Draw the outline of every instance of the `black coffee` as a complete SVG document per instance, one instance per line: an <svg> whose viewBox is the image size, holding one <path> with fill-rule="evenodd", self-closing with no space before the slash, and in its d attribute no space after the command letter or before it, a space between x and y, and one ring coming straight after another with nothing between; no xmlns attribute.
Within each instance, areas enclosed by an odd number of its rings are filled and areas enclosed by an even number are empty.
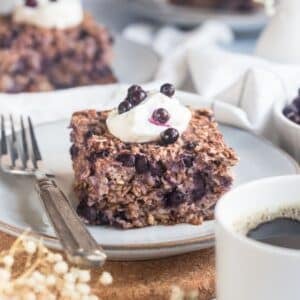
<svg viewBox="0 0 300 300"><path fill-rule="evenodd" d="M281 247L293 249L300 249L300 221L295 220L288 218L277 218L272 221L261 224L254 229L248 232L247 236L255 240L268 244Z"/></svg>

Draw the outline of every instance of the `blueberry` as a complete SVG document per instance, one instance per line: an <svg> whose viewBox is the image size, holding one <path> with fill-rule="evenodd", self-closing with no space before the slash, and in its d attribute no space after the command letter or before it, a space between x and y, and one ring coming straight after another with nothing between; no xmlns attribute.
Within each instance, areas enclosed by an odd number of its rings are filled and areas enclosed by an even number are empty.
<svg viewBox="0 0 300 300"><path fill-rule="evenodd" d="M123 165L123 166L127 167L131 167L135 166L135 156L131 154L127 153L120 153L122 154L118 155L116 159L117 161L122 163Z"/></svg>
<svg viewBox="0 0 300 300"><path fill-rule="evenodd" d="M87 159L92 163L93 163L99 158L105 158L109 156L109 150L107 149L105 149L97 152L93 152L89 158Z"/></svg>
<svg viewBox="0 0 300 300"><path fill-rule="evenodd" d="M290 105L286 106L283 110L283 114L288 118L289 118L294 115L297 114L297 110L295 106L293 105Z"/></svg>
<svg viewBox="0 0 300 300"><path fill-rule="evenodd" d="M193 166L194 157L190 155L186 155L182 157L182 160L185 166L185 167L189 168Z"/></svg>
<svg viewBox="0 0 300 300"><path fill-rule="evenodd" d="M13 41L14 40L10 37L6 37L2 38L1 36L0 43L0 47L3 48L7 48L11 47L11 45Z"/></svg>
<svg viewBox="0 0 300 300"><path fill-rule="evenodd" d="M100 211L97 217L100 225L108 225L110 224L109 219L105 213L101 212Z"/></svg>
<svg viewBox="0 0 300 300"><path fill-rule="evenodd" d="M227 188L231 186L232 182L232 178L229 176L223 176L222 178L221 176L220 182L223 187Z"/></svg>
<svg viewBox="0 0 300 300"><path fill-rule="evenodd" d="M199 172L195 173L193 177L194 184L197 189L205 189L206 185L205 176L200 170Z"/></svg>
<svg viewBox="0 0 300 300"><path fill-rule="evenodd" d="M300 110L299 112L297 108L294 104L290 104L290 105L284 108L283 113L288 119L296 123L298 123L300 116Z"/></svg>
<svg viewBox="0 0 300 300"><path fill-rule="evenodd" d="M192 200L196 202L201 200L205 194L205 188L203 188L199 187L199 188L193 190L192 193Z"/></svg>
<svg viewBox="0 0 300 300"><path fill-rule="evenodd" d="M70 149L70 152L72 159L76 158L79 152L79 150L77 146L74 145L76 144L73 144Z"/></svg>
<svg viewBox="0 0 300 300"><path fill-rule="evenodd" d="M89 35L89 34L85 29L81 29L81 31L79 33L79 39L84 39L88 37Z"/></svg>
<svg viewBox="0 0 300 300"><path fill-rule="evenodd" d="M175 190L171 192L167 194L166 193L165 199L167 208L168 207L176 207L185 202L185 197L184 193L181 192L177 190Z"/></svg>
<svg viewBox="0 0 300 300"><path fill-rule="evenodd" d="M119 211L115 213L114 216L115 219L123 220L127 221L128 219L126 215L125 211Z"/></svg>
<svg viewBox="0 0 300 300"><path fill-rule="evenodd" d="M132 108L132 104L128 101L126 100L122 102L121 102L118 107L118 113L121 114L122 114L128 111Z"/></svg>
<svg viewBox="0 0 300 300"><path fill-rule="evenodd" d="M143 101L147 97L147 93L143 90L141 86L137 85L132 85L128 90L127 101L129 101L133 106L137 105Z"/></svg>
<svg viewBox="0 0 300 300"><path fill-rule="evenodd" d="M136 155L135 160L135 167L136 171L138 174L142 174L148 172L150 168L150 166L147 158L143 155Z"/></svg>
<svg viewBox="0 0 300 300"><path fill-rule="evenodd" d="M179 133L177 129L173 128L169 128L162 132L161 135L161 140L164 145L167 145L175 143L178 139L179 137Z"/></svg>
<svg viewBox="0 0 300 300"><path fill-rule="evenodd" d="M157 162L152 164L151 163L150 169L151 175L154 176L160 176L160 177L166 172L166 168L164 164L160 161Z"/></svg>
<svg viewBox="0 0 300 300"><path fill-rule="evenodd" d="M195 188L192 193L192 197L194 201L199 201L205 195L206 191L206 183L205 178L203 173L199 171L193 177Z"/></svg>
<svg viewBox="0 0 300 300"><path fill-rule="evenodd" d="M283 109L283 114L291 121L297 124L300 124L300 96L293 101L293 103L287 106Z"/></svg>
<svg viewBox="0 0 300 300"><path fill-rule="evenodd" d="M161 124L165 124L170 119L170 115L168 111L167 110L163 108L158 108L160 109L155 110L152 115L153 120Z"/></svg>
<svg viewBox="0 0 300 300"><path fill-rule="evenodd" d="M172 97L175 93L175 87L171 84L167 83L163 85L162 85L160 89L160 92L165 95L169 97Z"/></svg>
<svg viewBox="0 0 300 300"><path fill-rule="evenodd" d="M106 66L101 66L103 67L100 67L96 69L94 74L96 75L94 76L100 75L98 76L104 77L111 76L112 74L110 67ZM98 56L102 56L101 50L100 52L99 50L97 51L96 52Z"/></svg>
<svg viewBox="0 0 300 300"><path fill-rule="evenodd" d="M98 152L97 151L97 156L100 158L104 158L109 156L109 150L107 149L103 149L105 150L102 150Z"/></svg>
<svg viewBox="0 0 300 300"><path fill-rule="evenodd" d="M26 6L31 7L37 7L38 5L37 1L35 0L26 0L25 3Z"/></svg>
<svg viewBox="0 0 300 300"><path fill-rule="evenodd" d="M162 185L162 183L160 179L156 178L155 179L155 183L153 187L156 188L160 188Z"/></svg>
<svg viewBox="0 0 300 300"><path fill-rule="evenodd" d="M129 96L136 92L138 92L142 90L141 86L137 85L132 85L130 88L129 86L128 93Z"/></svg>
<svg viewBox="0 0 300 300"><path fill-rule="evenodd" d="M185 144L185 148L186 150L191 151L195 149L197 145L197 142L190 141Z"/></svg>
<svg viewBox="0 0 300 300"><path fill-rule="evenodd" d="M96 222L97 218L97 211L95 207L93 206L89 206L84 202L83 201L78 205L77 210L78 215L82 217L84 219L90 223L92 223Z"/></svg>
<svg viewBox="0 0 300 300"><path fill-rule="evenodd" d="M300 97L296 98L293 102L293 104L299 113L300 113Z"/></svg>
<svg viewBox="0 0 300 300"><path fill-rule="evenodd" d="M293 115L291 118L290 116L290 120L294 122L295 123L300 125L300 114L297 114Z"/></svg>
<svg viewBox="0 0 300 300"><path fill-rule="evenodd" d="M128 96L128 101L131 102L132 105L135 106L139 104L144 100L146 99L147 95L147 93L145 91L141 90L140 91L136 91L129 95Z"/></svg>
<svg viewBox="0 0 300 300"><path fill-rule="evenodd" d="M13 66L13 70L12 70L14 74L18 74L23 73L26 71L26 61L24 60L20 60L14 65Z"/></svg>
<svg viewBox="0 0 300 300"><path fill-rule="evenodd" d="M95 131L93 130L88 130L85 135L85 138L88 139L92 137L94 134L95 136Z"/></svg>

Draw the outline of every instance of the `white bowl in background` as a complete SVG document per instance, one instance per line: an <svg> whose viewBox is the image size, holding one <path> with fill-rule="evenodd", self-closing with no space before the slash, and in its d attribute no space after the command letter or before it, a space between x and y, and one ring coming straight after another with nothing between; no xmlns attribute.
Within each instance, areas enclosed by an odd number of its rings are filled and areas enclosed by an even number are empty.
<svg viewBox="0 0 300 300"><path fill-rule="evenodd" d="M297 124L288 119L283 113L283 110L286 104L278 103L274 108L274 119L279 141L281 147L285 150L291 155L300 163L300 125Z"/></svg>

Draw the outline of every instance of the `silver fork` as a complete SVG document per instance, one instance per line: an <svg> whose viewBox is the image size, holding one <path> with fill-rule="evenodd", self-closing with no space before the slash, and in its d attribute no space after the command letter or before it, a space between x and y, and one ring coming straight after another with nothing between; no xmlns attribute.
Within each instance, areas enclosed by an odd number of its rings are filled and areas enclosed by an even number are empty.
<svg viewBox="0 0 300 300"><path fill-rule="evenodd" d="M1 128L0 163L2 171L10 174L31 176L35 177L37 182L36 187L39 195L42 201L48 216L67 255L72 262L82 266L99 266L103 265L106 259L106 255L102 249L93 238L79 218L65 195L59 188L54 180L54 175L47 171L44 166L31 119L28 116L28 127L25 127L24 118L20 117L20 132L18 135L15 129L15 123L12 116L9 117L10 121L11 136L6 135L5 119L3 115L1 117Z"/></svg>

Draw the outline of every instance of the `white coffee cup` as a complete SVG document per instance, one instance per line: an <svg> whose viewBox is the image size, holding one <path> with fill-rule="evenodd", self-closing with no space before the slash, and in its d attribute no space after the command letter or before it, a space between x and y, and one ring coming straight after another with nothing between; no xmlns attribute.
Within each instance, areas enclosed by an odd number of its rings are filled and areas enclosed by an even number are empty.
<svg viewBox="0 0 300 300"><path fill-rule="evenodd" d="M241 224L246 224L252 218L256 218L263 215L273 216L284 208L294 207L300 209L300 175L264 179L241 186L226 194L219 202L216 209L216 236L217 258L217 300L300 300L300 250L296 250L272 246L251 239L241 232Z"/></svg>

